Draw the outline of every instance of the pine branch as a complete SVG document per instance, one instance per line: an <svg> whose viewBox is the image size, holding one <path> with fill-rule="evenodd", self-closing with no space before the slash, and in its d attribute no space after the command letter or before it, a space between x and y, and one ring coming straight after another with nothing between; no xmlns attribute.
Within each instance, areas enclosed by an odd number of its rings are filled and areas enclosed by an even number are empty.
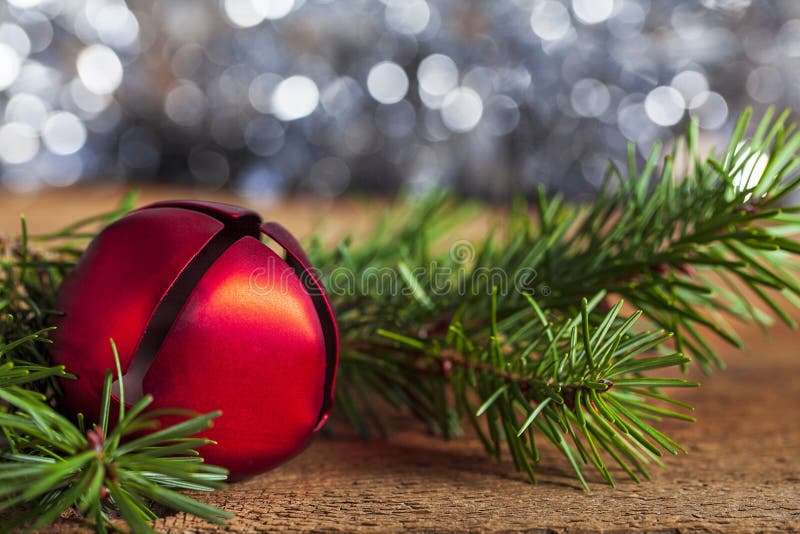
<svg viewBox="0 0 800 534"><path fill-rule="evenodd" d="M100 424L86 432L53 410L42 394L16 386L0 387L0 397L7 405L7 409L0 413L0 423L6 435L7 444L0 458L0 512L25 504L29 509L13 519L14 526L26 525L30 529L42 527L57 519L62 512L71 507L77 509L102 532L111 525L111 510L116 509L135 532L153 532L148 522L157 517L147 503L154 501L173 509L185 511L218 523L230 514L180 494L172 488L208 491L221 487L227 476L227 470L203 464L195 449L210 442L192 436L209 427L211 419L220 413L193 418L173 426L158 430L158 418L166 414L162 411L144 411L153 399L148 395L135 404L126 415L123 408L112 431L108 433L111 379L110 370L105 379ZM143 430L156 430L142 437L135 437Z"/></svg>
<svg viewBox="0 0 800 534"><path fill-rule="evenodd" d="M642 376L643 372L682 364L689 360L679 353L648 357L638 357L647 349L662 343L670 336L662 332L630 332L639 314L621 322L614 321L621 308L621 303L608 312L598 326L589 325L588 316L601 298L594 298L591 304L584 300L579 313L565 321L547 319L534 300L530 297L530 318L504 324L508 331L493 317L482 345L474 344L474 332L464 333L463 318L453 321L443 340L420 340L385 331L378 333L396 342L400 353L409 347L420 355L413 370L375 374L370 378L386 384L416 372L435 370L426 381L401 381L405 387L417 389L417 398L426 399L430 418L445 414L435 404L446 403L448 385L453 386L457 419L466 416L492 456L501 457L500 441L505 443L517 468L525 471L535 480L533 465L540 461L534 433L540 433L567 457L584 487L588 488L581 465L591 462L609 484L615 484L599 451L604 450L635 480L650 477L643 464L657 462L663 450L675 454L683 449L644 420L668 417L692 421L691 417L643 402L655 392L649 388L694 387L696 383L680 379L655 379ZM478 421L483 415L488 433ZM492 299L492 309L497 310L495 293ZM536 359L528 357L534 353L542 355ZM447 429L445 420L437 424Z"/></svg>
<svg viewBox="0 0 800 534"><path fill-rule="evenodd" d="M707 329L738 348L742 344L727 318L769 324L769 315L754 303L760 300L770 312L791 326L795 325L784 309L789 302L775 300L776 292L791 300L800 295L800 288L795 279L798 264L793 257L800 249L794 236L800 230L797 205L782 205L798 187L800 135L786 122L788 111L773 121L771 111L764 116L749 141L743 138L751 113L742 115L727 151L719 159L712 155L702 162L696 148L697 127L693 124L687 136L692 167L683 179L675 174L674 163L679 145L663 159L660 178L651 178L662 156L659 146L654 148L643 171L638 171L632 155L629 164L629 176L624 179L612 165L608 177L620 183L615 190L607 184L597 202L590 206L564 206L555 201L542 200L542 232L538 239L554 237L562 242L548 249L549 259L536 266L553 289L543 305L559 308L600 287L627 299L659 327L674 332L678 349L694 356L705 372L724 364L698 329Z"/></svg>
<svg viewBox="0 0 800 534"><path fill-rule="evenodd" d="M692 419L662 406L666 403L688 408L663 393L662 388L695 384L672 379L645 376L646 372L678 366L685 369L691 356L706 373L724 364L707 339L713 334L738 347L740 342L726 317L767 325L775 315L791 325L787 307L800 302L795 275L799 208L785 205L798 186L800 134L770 111L745 140L750 114L744 113L724 154L703 159L697 151L697 124L692 124L685 139L690 167L678 173L674 163L682 153L681 141L665 156L657 145L641 170L632 147L625 176L613 163L596 201L576 205L540 192L534 218L521 200L499 227L473 244L459 240L445 253L440 244L477 210L440 194L389 213L372 235L356 246L350 238L333 251L312 245L312 260L326 274L344 339L336 408L366 437L375 429L385 432L370 400L376 394L396 408L408 410L434 431L447 437L458 432L458 421L465 415L479 433L490 455L499 456L503 442L518 468L531 474L538 457L532 435L541 434L566 456L583 482L581 464L590 463L611 483L604 458L613 458L634 480L647 475L643 463L654 460L658 450L681 451L676 444L645 422L665 417ZM620 305L610 304L622 297L640 311L626 317ZM633 328L637 316L653 333Z"/></svg>

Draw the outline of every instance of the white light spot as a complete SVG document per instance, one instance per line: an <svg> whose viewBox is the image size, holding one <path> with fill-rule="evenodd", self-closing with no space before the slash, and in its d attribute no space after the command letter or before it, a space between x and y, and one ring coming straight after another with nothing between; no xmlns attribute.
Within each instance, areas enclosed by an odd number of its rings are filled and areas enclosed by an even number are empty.
<svg viewBox="0 0 800 534"><path fill-rule="evenodd" d="M21 65L20 57L12 47L4 43L0 43L0 90L3 90L10 86L17 78L19 74Z"/></svg>
<svg viewBox="0 0 800 534"><path fill-rule="evenodd" d="M570 16L566 8L560 3L553 0L545 0L534 7L530 20L531 27L534 33L543 40L552 41L560 39L566 36L569 32L571 28L571 21Z"/></svg>
<svg viewBox="0 0 800 534"><path fill-rule="evenodd" d="M19 93L11 98L6 105L5 114L5 120L8 122L17 122L26 124L35 130L39 131L47 118L48 112L47 107L43 101L38 97L32 94L24 93Z"/></svg>
<svg viewBox="0 0 800 534"><path fill-rule="evenodd" d="M739 143L735 151L735 158L734 169L741 166L741 170L733 177L732 183L737 192L744 192L755 188L759 184L769 162L769 158L767 154L760 152L754 152L743 143Z"/></svg>
<svg viewBox="0 0 800 534"><path fill-rule="evenodd" d="M294 0L253 0L254 9L265 19L270 20L277 20L283 18L291 12L295 4Z"/></svg>
<svg viewBox="0 0 800 534"><path fill-rule="evenodd" d="M37 154L40 145L38 137L34 129L28 125L21 123L11 122L0 126L0 159L9 164L20 164L30 161Z"/></svg>
<svg viewBox="0 0 800 534"><path fill-rule="evenodd" d="M695 96L708 90L708 83L706 77L701 73L694 71L688 70L681 72L674 76L670 84L675 89L681 94L685 102L690 103Z"/></svg>
<svg viewBox="0 0 800 534"><path fill-rule="evenodd" d="M38 11L32 10L28 10L19 16L18 20L25 31L30 43L30 53L37 53L43 51L49 46L52 41L53 35L53 29L50 20L44 15Z"/></svg>
<svg viewBox="0 0 800 534"><path fill-rule="evenodd" d="M391 104L396 103L403 99L407 92L409 86L409 82L405 72L400 66L395 63L389 61L385 61L375 65L371 68L367 78L367 87L370 94L374 99L383 104Z"/></svg>
<svg viewBox="0 0 800 534"><path fill-rule="evenodd" d="M728 115L728 107L724 98L716 92L706 91L695 96L690 103L691 115L698 118L700 127L704 129L714 130L724 125Z"/></svg>
<svg viewBox="0 0 800 534"><path fill-rule="evenodd" d="M117 47L126 47L135 43L139 34L139 26L138 21L131 11L123 3L106 5L99 9L90 11L87 3L87 16L91 25L101 40L106 44Z"/></svg>
<svg viewBox="0 0 800 534"><path fill-rule="evenodd" d="M111 101L111 96L106 94L97 94L89 91L80 79L76 78L71 81L69 85L69 93L71 98L77 107L82 111L89 115L95 115L101 112L107 108Z"/></svg>
<svg viewBox="0 0 800 534"><path fill-rule="evenodd" d="M596 24L607 20L611 15L614 9L614 0L572 0L572 7L575 14L580 21L586 24Z"/></svg>
<svg viewBox="0 0 800 534"><path fill-rule="evenodd" d="M405 0L403 1L393 1L386 7L385 16L386 22L389 27L400 33L407 34L418 34L425 30L430 20L431 12L426 0Z"/></svg>
<svg viewBox="0 0 800 534"><path fill-rule="evenodd" d="M652 90L647 96L644 103L645 111L649 119L656 124L660 126L671 126L679 122L684 114L685 102L681 94L674 88L667 86L659 86Z"/></svg>
<svg viewBox="0 0 800 534"><path fill-rule="evenodd" d="M609 29L614 36L621 39L629 38L635 36L641 29L644 23L646 16L644 9L638 3L631 0L626 0L622 2L618 2L613 15L607 22Z"/></svg>
<svg viewBox="0 0 800 534"><path fill-rule="evenodd" d="M456 86L458 79L458 69L454 61L448 56L441 54L432 54L423 59L418 68L417 76L420 84L429 94L436 95L445 95Z"/></svg>
<svg viewBox="0 0 800 534"><path fill-rule="evenodd" d="M22 65L19 71L19 75L13 83L13 88L15 92L26 92L36 94L47 101L55 100L62 89L62 73L55 68L46 66L34 60L29 60ZM0 77L2 77L2 67L0 67Z"/></svg>
<svg viewBox="0 0 800 534"><path fill-rule="evenodd" d="M164 101L164 107L166 115L174 122L183 126L193 126L199 124L205 116L206 104L205 94L191 81L181 80L168 93Z"/></svg>
<svg viewBox="0 0 800 534"><path fill-rule="evenodd" d="M272 95L272 112L280 119L284 121L290 121L302 118L310 114L316 109L319 99L319 92L315 83L308 77L296 75L287 78L278 84Z"/></svg>
<svg viewBox="0 0 800 534"><path fill-rule="evenodd" d="M0 24L0 42L13 48L20 57L27 57L31 50L31 41L24 29L15 24L8 23Z"/></svg>
<svg viewBox="0 0 800 534"><path fill-rule="evenodd" d="M117 89L122 82L123 74L122 64L113 50L104 45L94 44L81 51L77 60L77 70L82 82L91 92L102 95L111 93Z"/></svg>
<svg viewBox="0 0 800 534"><path fill-rule="evenodd" d="M586 117L597 117L603 114L607 110L610 103L610 94L608 89L605 84L595 79L586 78L576 82L571 91L571 103L574 110L580 115Z"/></svg>
<svg viewBox="0 0 800 534"><path fill-rule="evenodd" d="M444 123L451 131L463 133L473 129L479 122L483 113L483 104L481 99L477 92L472 89L464 87L459 87L450 92L445 98L441 109L442 119Z"/></svg>
<svg viewBox="0 0 800 534"><path fill-rule="evenodd" d="M264 20L264 16L252 0L225 0L223 5L225 14L232 23L239 27L252 27L257 25Z"/></svg>
<svg viewBox="0 0 800 534"><path fill-rule="evenodd" d="M62 111L54 113L47 119L43 128L42 137L45 145L50 152L60 155L66 155L74 153L81 149L85 143L87 135L85 127L78 117L71 113Z"/></svg>
<svg viewBox="0 0 800 534"><path fill-rule="evenodd" d="M421 61L417 71L417 76L419 83L420 98L427 107L434 109L441 107L444 97L457 86L459 73L457 66L451 58L442 54L433 54L428 56Z"/></svg>

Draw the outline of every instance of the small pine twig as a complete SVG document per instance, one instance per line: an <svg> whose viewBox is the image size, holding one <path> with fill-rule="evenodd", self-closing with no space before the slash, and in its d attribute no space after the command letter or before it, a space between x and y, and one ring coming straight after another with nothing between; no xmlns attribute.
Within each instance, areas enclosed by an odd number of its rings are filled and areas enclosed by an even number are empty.
<svg viewBox="0 0 800 534"><path fill-rule="evenodd" d="M3 241L0 251L0 435L0 514L4 514L4 526L24 525L29 529L41 528L53 521L68 508L75 509L101 533L113 527L110 519L118 513L135 532L151 532L150 520L156 517L149 504L154 502L219 523L231 515L176 492L185 489L209 491L222 487L227 476L226 470L204 464L195 450L210 442L193 436L209 426L218 413L194 417L170 427L158 429L158 417L164 413L144 412L151 400L146 396L127 412L120 410L119 419L111 430L109 419L111 373L107 375L102 398L101 423L86 430L81 416L73 423L58 412L59 389L57 380L71 377L62 366L51 366L47 349L58 288L63 278L73 266L94 226L115 220L131 208L134 196L129 194L115 211L78 222L60 232L46 236L30 237L23 219L21 238ZM155 430L144 437L137 437L141 429Z"/></svg>

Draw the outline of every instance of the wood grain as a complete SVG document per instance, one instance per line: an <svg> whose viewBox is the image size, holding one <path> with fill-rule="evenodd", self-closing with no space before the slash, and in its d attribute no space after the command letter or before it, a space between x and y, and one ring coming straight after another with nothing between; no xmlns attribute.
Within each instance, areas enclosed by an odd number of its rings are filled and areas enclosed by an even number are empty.
<svg viewBox="0 0 800 534"><path fill-rule="evenodd" d="M583 493L572 479L568 465L553 451L545 448L537 486L532 486L506 462L487 460L476 438L466 437L447 442L425 434L412 422L400 417L390 440L366 443L346 437L320 439L298 457L278 469L200 498L237 514L226 530L237 532L311 530L322 531L393 531L660 532L747 532L800 531L800 363L797 334L784 327L773 328L766 340L755 327L741 328L750 348L741 352L723 349L730 368L702 381L702 389L682 391L678 397L696 405L697 424L668 422L661 425L685 447L689 454L666 458L667 470L658 470L653 481L635 485L617 471L618 489L610 489L594 478L591 493ZM74 190L23 197L4 195L0 199L0 233L16 232L18 212L25 211L33 232L51 230L78 217L107 208L121 194L117 189ZM363 227L380 207L356 201L334 204L305 200L295 200L271 206L254 206L299 234L319 229L332 236ZM157 520L156 527L163 532L211 532L219 529L180 513ZM197 196L190 191L147 189L142 200ZM69 517L47 531L86 532L76 519ZM221 194L221 200L237 201Z"/></svg>

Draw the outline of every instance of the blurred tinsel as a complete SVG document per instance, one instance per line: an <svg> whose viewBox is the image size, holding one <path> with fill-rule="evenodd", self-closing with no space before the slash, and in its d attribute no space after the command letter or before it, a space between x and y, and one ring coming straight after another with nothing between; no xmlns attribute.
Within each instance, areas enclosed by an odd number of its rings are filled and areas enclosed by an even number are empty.
<svg viewBox="0 0 800 534"><path fill-rule="evenodd" d="M0 183L11 191L33 191L44 186L68 186L80 180L129 181L155 180L234 190L245 196L275 197L298 190L334 197L348 190L389 191L451 186L467 193L502 199L514 191L532 192L538 182L577 197L595 192L608 159L622 160L628 140L643 150L659 138L667 142L694 115L710 144L729 135L733 116L746 105L800 106L800 3L794 0L568 0L475 0L221 0L7 0L0 4Z"/></svg>

